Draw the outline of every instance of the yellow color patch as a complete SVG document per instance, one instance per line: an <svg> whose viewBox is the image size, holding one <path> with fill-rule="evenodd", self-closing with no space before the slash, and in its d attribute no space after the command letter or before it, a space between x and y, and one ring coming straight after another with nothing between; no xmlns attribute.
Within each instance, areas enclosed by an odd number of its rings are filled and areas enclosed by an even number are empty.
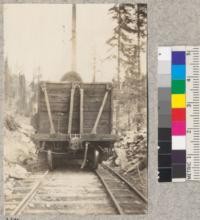
<svg viewBox="0 0 200 220"><path fill-rule="evenodd" d="M172 108L185 108L186 106L186 101L185 94L172 94L172 97L171 102Z"/></svg>

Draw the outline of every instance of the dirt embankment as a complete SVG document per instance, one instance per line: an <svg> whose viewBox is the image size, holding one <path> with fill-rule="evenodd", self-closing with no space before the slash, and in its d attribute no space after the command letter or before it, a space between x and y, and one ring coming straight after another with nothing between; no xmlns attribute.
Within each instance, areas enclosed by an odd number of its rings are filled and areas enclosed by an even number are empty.
<svg viewBox="0 0 200 220"><path fill-rule="evenodd" d="M22 179L26 178L29 174L27 169L37 158L35 145L31 139L31 135L35 132L29 122L29 118L23 117L23 116L7 114L4 118L4 181L6 182L5 187L5 193L7 194L11 193L12 187L16 180Z"/></svg>

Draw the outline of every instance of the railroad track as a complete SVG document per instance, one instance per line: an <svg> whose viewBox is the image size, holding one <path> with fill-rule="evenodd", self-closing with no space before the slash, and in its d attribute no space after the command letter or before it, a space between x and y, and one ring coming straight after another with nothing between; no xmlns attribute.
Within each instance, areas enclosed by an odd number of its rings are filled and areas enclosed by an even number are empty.
<svg viewBox="0 0 200 220"><path fill-rule="evenodd" d="M38 188L42 182L45 177L47 176L48 172L49 171L44 171L46 172L38 172L31 175L23 180L20 180L16 181L12 194L6 195L4 199L4 214L16 215L21 213L23 209L27 204L30 200L35 194Z"/></svg>
<svg viewBox="0 0 200 220"><path fill-rule="evenodd" d="M98 170L94 172L81 170L77 168L58 170L51 172L46 171L46 172L33 175L22 181L15 188L13 194L9 197L5 198L5 214L14 216L22 214L76 214L80 215L97 214L141 214L146 212L146 200L142 194L141 194L125 180L111 169L103 164Z"/></svg>
<svg viewBox="0 0 200 220"><path fill-rule="evenodd" d="M95 171L97 175L101 181L110 197L117 213L121 215L126 214L144 214L146 213L147 205L147 200L133 185L111 168L103 164L99 167L99 169Z"/></svg>

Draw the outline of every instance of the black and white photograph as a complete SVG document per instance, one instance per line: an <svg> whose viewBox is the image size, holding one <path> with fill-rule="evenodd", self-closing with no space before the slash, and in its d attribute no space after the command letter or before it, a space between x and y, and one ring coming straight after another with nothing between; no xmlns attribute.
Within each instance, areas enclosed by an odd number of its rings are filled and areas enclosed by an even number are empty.
<svg viewBox="0 0 200 220"><path fill-rule="evenodd" d="M3 137L4 159L4 215L8 216L33 215L37 216L44 215L130 215L147 214L148 204L148 155L147 104L148 100L147 89L147 4L133 4L129 3L111 4L27 4L3 4L4 50L4 112Z"/></svg>

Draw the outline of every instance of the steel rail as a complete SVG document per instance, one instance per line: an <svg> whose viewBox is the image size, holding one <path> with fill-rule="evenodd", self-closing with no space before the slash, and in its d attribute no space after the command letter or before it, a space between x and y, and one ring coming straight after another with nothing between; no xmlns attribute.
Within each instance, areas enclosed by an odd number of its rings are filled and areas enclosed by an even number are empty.
<svg viewBox="0 0 200 220"><path fill-rule="evenodd" d="M135 188L132 184L119 174L113 170L113 169L108 166L104 164L101 164L101 165L103 168L108 170L115 175L125 183L126 183L127 186L132 190L146 203L148 202L148 201L142 193L138 191L139 190Z"/></svg>
<svg viewBox="0 0 200 220"><path fill-rule="evenodd" d="M122 209L119 204L115 198L113 194L106 183L101 175L98 171L99 170L95 170L95 172L98 177L104 186L112 201L118 213L118 214L123 215L124 213Z"/></svg>
<svg viewBox="0 0 200 220"><path fill-rule="evenodd" d="M18 215L20 215L22 212L26 207L35 194L38 188L42 182L42 181L46 175L47 175L49 171L46 171L40 179L36 182L31 190L24 198L14 210L12 211L11 216Z"/></svg>

